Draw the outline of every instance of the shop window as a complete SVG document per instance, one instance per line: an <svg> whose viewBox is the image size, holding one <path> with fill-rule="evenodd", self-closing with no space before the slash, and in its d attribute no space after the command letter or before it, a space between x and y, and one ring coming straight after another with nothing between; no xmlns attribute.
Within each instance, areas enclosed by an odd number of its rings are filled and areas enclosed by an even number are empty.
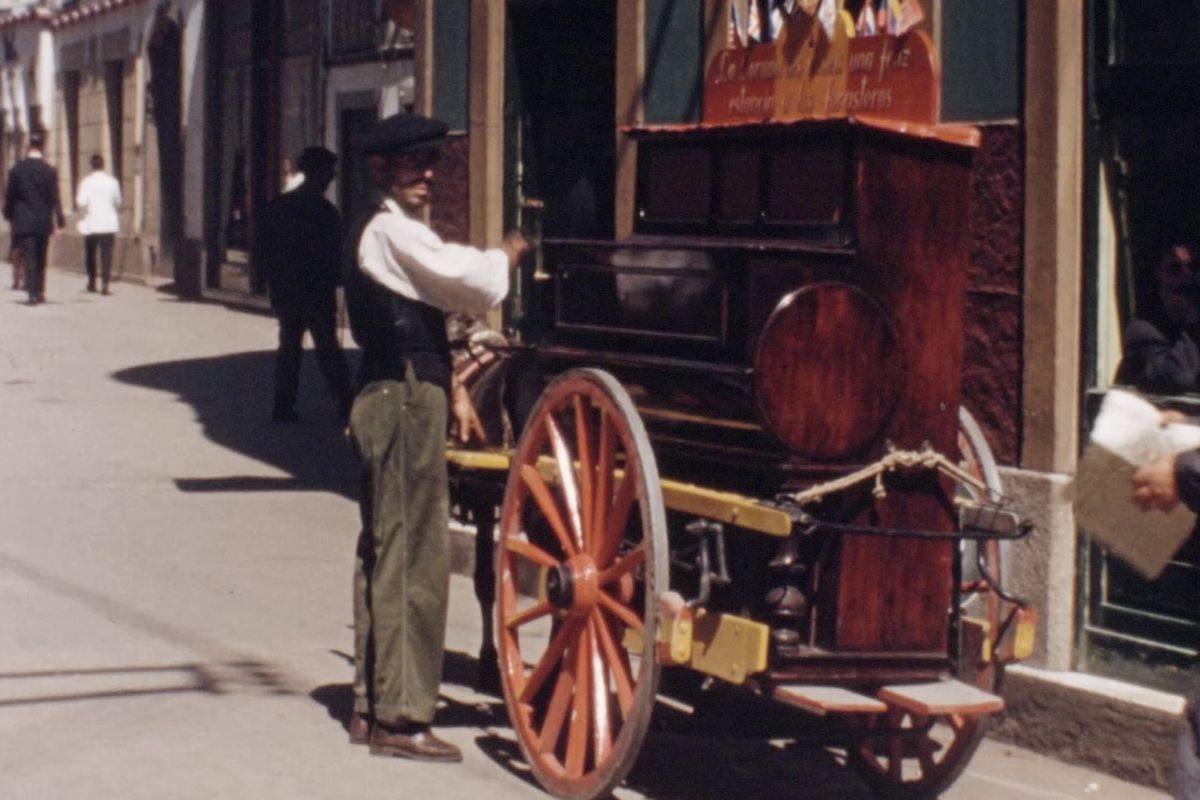
<svg viewBox="0 0 1200 800"><path fill-rule="evenodd" d="M1135 333L1150 324L1171 343L1187 338L1200 345L1200 250L1200 159L1196 159L1195 144L1200 139L1200 87L1193 78L1200 62L1193 44L1200 35L1200 23L1188 16L1150 14L1134 0L1104 0L1091 5L1094 60L1089 90L1087 239L1089 262L1085 327L1085 428L1096 413L1103 392L1116 383L1129 386L1158 403L1200 415L1200 374L1167 376L1138 366L1127 351ZM1157 580L1149 583L1084 537L1082 668L1176 690L1186 684L1186 665L1196 656L1200 633L1200 611L1195 587L1200 586L1200 538L1192 537ZM1175 245L1189 245L1193 266L1186 265L1188 250L1176 250Z"/></svg>

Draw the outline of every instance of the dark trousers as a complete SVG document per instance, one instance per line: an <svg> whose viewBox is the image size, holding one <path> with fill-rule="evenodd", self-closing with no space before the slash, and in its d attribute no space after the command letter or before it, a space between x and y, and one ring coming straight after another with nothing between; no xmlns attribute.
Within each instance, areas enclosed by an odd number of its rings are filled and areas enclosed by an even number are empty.
<svg viewBox="0 0 1200 800"><path fill-rule="evenodd" d="M49 234L18 234L13 236L13 246L21 252L24 261L26 273L26 287L30 301L44 300L45 290L45 278L46 258L49 238Z"/></svg>
<svg viewBox="0 0 1200 800"><path fill-rule="evenodd" d="M360 507L362 525L355 558L354 593L355 648L354 710L388 724L432 722L441 681L449 592L448 478L445 458L447 402L442 386L417 380L410 367L404 381L386 380L367 385L355 401L350 422L351 440L360 460L362 472Z"/></svg>
<svg viewBox="0 0 1200 800"><path fill-rule="evenodd" d="M104 286L109 285L111 274L114 238L114 234L91 234L85 236L85 262L88 279L88 288L95 289L97 270L97 255L99 255L101 280Z"/></svg>
<svg viewBox="0 0 1200 800"><path fill-rule="evenodd" d="M282 309L278 311L280 327L275 373L274 413L278 415L293 413L298 392L303 336L306 330L311 333L317 352L318 365L343 417L348 416L353 396L348 366L336 336L335 313L306 309Z"/></svg>

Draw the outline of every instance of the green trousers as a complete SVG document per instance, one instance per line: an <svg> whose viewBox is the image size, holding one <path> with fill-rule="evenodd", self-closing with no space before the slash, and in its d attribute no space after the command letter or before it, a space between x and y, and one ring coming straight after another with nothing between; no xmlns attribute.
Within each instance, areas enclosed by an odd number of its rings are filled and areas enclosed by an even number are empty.
<svg viewBox="0 0 1200 800"><path fill-rule="evenodd" d="M449 586L448 482L445 458L447 399L440 386L415 380L410 369L405 382L386 380L365 386L353 405L350 421L351 437L363 468L360 506L362 525L355 561L354 592L355 652L354 710L388 724L402 722L431 723L441 681Z"/></svg>

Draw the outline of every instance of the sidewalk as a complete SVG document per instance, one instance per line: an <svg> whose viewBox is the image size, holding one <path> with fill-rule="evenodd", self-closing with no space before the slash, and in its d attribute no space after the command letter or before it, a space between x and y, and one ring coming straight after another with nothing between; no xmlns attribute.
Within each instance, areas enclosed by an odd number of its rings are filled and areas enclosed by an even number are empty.
<svg viewBox="0 0 1200 800"><path fill-rule="evenodd" d="M346 742L342 723L349 710L350 576L358 519L354 497L356 469L312 360L306 355L297 426L269 424L275 323L270 318L204 302L182 302L154 288L117 283L110 298L85 292L82 274L51 270L45 305L27 308L18 292L0 292L0 702L0 796L6 800L139 800L289 798L546 798L528 782L500 700L471 690L479 641L478 612L468 578L454 578L441 730L466 753L461 766L431 765L372 757ZM754 798L768 796L866 800L867 791L822 751L728 737L686 735L667 725L654 727L622 798ZM1147 800L1166 795L988 741L946 800L1009 800L1013 798Z"/></svg>

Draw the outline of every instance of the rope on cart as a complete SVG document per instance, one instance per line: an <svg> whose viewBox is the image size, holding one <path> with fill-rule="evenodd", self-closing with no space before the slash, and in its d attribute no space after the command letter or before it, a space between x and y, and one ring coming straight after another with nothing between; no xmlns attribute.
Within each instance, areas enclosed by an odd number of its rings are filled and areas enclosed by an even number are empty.
<svg viewBox="0 0 1200 800"><path fill-rule="evenodd" d="M821 502L828 495L846 490L865 482L874 479L875 485L872 491L875 497L881 499L886 496L886 489L883 483L883 475L894 471L921 468L938 471L975 488L985 494L989 493L985 483L950 460L942 454L928 447L920 451L892 450L876 462L849 474L808 488L792 495L790 499L798 505Z"/></svg>

